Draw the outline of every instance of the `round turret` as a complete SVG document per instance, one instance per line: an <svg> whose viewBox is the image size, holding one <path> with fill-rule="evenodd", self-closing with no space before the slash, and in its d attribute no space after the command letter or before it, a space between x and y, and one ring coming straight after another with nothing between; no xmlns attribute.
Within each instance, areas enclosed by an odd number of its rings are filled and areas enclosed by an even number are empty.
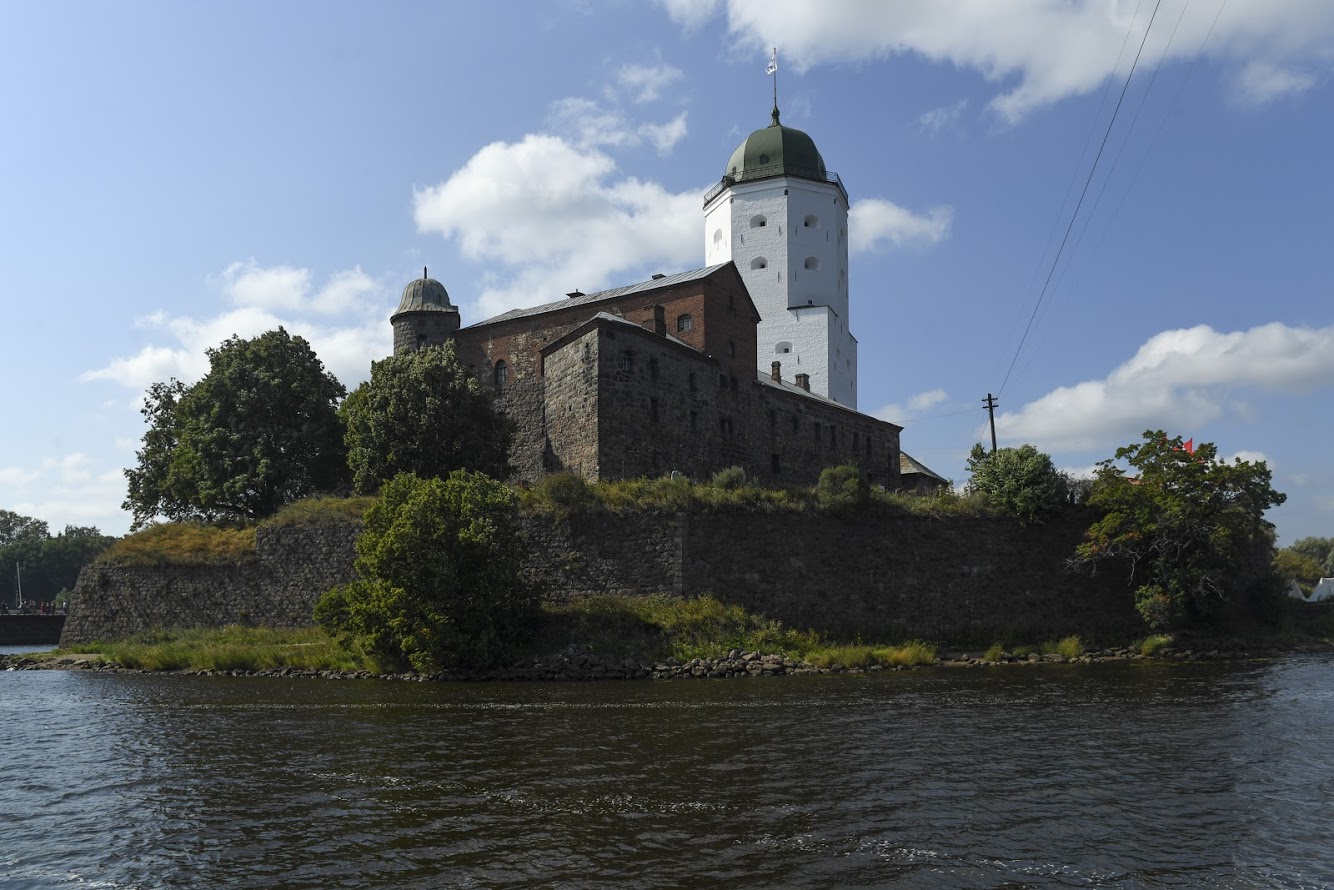
<svg viewBox="0 0 1334 890"><path fill-rule="evenodd" d="M394 334L394 354L433 345L441 345L460 329L461 321L458 309L451 303L446 289L440 282L430 278L425 267L422 277L411 282L404 288L399 306L390 319Z"/></svg>
<svg viewBox="0 0 1334 890"><path fill-rule="evenodd" d="M777 106L772 111L771 124L750 134L733 152L724 171L724 178L736 182L785 175L825 182L828 177L823 159L810 136L803 131L781 125Z"/></svg>

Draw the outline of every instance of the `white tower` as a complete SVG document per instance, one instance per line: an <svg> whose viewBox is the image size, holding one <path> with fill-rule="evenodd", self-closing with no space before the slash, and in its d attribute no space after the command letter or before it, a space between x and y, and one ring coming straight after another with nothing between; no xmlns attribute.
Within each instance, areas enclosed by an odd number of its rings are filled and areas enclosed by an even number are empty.
<svg viewBox="0 0 1334 890"><path fill-rule="evenodd" d="M850 332L848 313L848 195L837 175L829 173L811 138L802 131L782 126L776 104L770 126L751 133L732 154L721 182L705 195L705 265L735 261L761 317L757 335L758 371L767 377L772 361L781 361L786 380L798 373L808 373L812 391L855 409L857 397L857 342Z"/></svg>

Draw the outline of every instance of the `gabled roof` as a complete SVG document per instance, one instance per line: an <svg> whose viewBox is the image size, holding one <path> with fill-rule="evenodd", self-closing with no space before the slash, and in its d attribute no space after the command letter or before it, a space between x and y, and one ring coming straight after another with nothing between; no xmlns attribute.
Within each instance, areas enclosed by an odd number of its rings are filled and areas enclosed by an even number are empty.
<svg viewBox="0 0 1334 890"><path fill-rule="evenodd" d="M900 451L900 475L913 474L920 474L943 483L948 484L948 480L931 470L913 458L905 452Z"/></svg>
<svg viewBox="0 0 1334 890"><path fill-rule="evenodd" d="M815 393L786 380L774 381L771 376L762 372L757 372L756 382L761 385L780 390L795 396L810 400L826 407L840 409L848 413L902 430L901 426L863 413L847 405L840 403L825 396Z"/></svg>
<svg viewBox="0 0 1334 890"><path fill-rule="evenodd" d="M689 344L670 334L660 335L620 316L607 312L598 312L561 336L543 346L540 351L544 357L561 349L581 337L591 329L597 327L613 326L625 328L632 332L657 342L664 342L676 348L686 351L703 360L717 364L717 359L699 351Z"/></svg>
<svg viewBox="0 0 1334 890"><path fill-rule="evenodd" d="M515 309L467 327L476 327L533 316L577 306L585 306L637 293L645 293L707 278L729 265L731 261L699 269L668 275L631 285L610 289L527 308Z"/></svg>

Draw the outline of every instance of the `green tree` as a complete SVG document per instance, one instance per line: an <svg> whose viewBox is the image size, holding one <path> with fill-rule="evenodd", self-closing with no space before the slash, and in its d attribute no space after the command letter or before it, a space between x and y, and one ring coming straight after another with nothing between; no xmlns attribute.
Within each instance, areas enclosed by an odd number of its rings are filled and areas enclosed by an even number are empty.
<svg viewBox="0 0 1334 890"><path fill-rule="evenodd" d="M1295 581L1308 593L1317 585L1323 574L1322 566L1309 556L1290 548L1285 548L1277 551L1274 557L1274 570L1279 577L1288 581Z"/></svg>
<svg viewBox="0 0 1334 890"><path fill-rule="evenodd" d="M341 410L346 427L346 446L355 489L368 494L399 473L412 473L424 478L443 477L458 469L476 470L501 479L509 475L507 456L513 432L512 422L495 410L492 397L482 392L475 378L459 362L452 342L395 355L373 363L370 378L349 396Z"/></svg>
<svg viewBox="0 0 1334 890"><path fill-rule="evenodd" d="M989 505L1017 517L1024 523L1043 523L1067 502L1069 494L1066 477L1055 468L1050 457L1029 444L1014 448L1002 448L989 454L979 442L975 443L966 462L970 473L969 489L983 497Z"/></svg>
<svg viewBox="0 0 1334 890"><path fill-rule="evenodd" d="M1334 538L1305 537L1296 541L1287 549L1310 559L1319 565L1323 577L1334 576Z"/></svg>
<svg viewBox="0 0 1334 890"><path fill-rule="evenodd" d="M0 510L0 602L11 607L17 605L17 594L21 579L25 600L35 599L46 587L41 569L41 553L43 544L49 537L48 526L46 522L8 510Z"/></svg>
<svg viewBox="0 0 1334 890"><path fill-rule="evenodd" d="M317 605L315 616L345 646L362 652L383 666L397 669L408 666L423 672L462 667L486 667L503 661L531 630L538 610L537 594L521 575L522 537L516 496L506 486L481 474L457 470L444 479L424 479L403 473L384 485L379 501L366 513L365 527L357 541L356 582L331 589Z"/></svg>
<svg viewBox="0 0 1334 890"><path fill-rule="evenodd" d="M1130 567L1137 609L1149 625L1157 629L1183 620L1202 617L1236 602L1246 589L1268 577L1272 568L1272 525L1264 519L1265 510L1283 503L1287 496L1272 489L1270 471L1264 462L1222 461L1211 443L1202 444L1192 453L1185 451L1180 437L1169 439L1163 431L1145 431L1142 442L1118 449L1114 459L1100 462L1089 503L1104 515L1087 530L1085 541L1077 549L1077 562L1092 566L1109 559L1124 560ZM1129 477L1114 461L1125 461L1135 474Z"/></svg>
<svg viewBox="0 0 1334 890"><path fill-rule="evenodd" d="M161 516L177 520L252 520L270 515L289 502L314 492L334 490L346 481L346 463L336 406L346 390L323 366L306 341L279 328L247 341L235 336L208 352L210 371L191 387L174 380L150 386L142 412L150 426L137 457L138 467L126 470L129 492L124 508L133 512L135 529Z"/></svg>
<svg viewBox="0 0 1334 890"><path fill-rule="evenodd" d="M40 558L47 594L53 595L58 592L73 589L80 570L117 539L111 536L104 535L95 527L81 527L67 525L60 534L46 539L42 544Z"/></svg>

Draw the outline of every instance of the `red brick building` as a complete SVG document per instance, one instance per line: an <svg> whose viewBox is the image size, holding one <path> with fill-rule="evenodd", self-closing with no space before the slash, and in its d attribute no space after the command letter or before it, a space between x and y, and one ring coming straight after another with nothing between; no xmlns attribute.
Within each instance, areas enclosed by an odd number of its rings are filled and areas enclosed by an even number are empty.
<svg viewBox="0 0 1334 890"><path fill-rule="evenodd" d="M897 489L900 471L899 426L857 412L809 391L809 375L774 361L769 375L755 375L759 315L734 264L727 263L591 294L572 293L564 300L509 312L464 328L442 285L426 276L409 284L392 322L396 352L454 339L460 358L496 396L498 406L517 423L511 461L519 478L533 479L550 472L571 471L590 480L658 475L676 470L698 479L730 466L742 466L750 478L773 484L812 484L825 467L850 463L860 467L871 483Z"/></svg>

